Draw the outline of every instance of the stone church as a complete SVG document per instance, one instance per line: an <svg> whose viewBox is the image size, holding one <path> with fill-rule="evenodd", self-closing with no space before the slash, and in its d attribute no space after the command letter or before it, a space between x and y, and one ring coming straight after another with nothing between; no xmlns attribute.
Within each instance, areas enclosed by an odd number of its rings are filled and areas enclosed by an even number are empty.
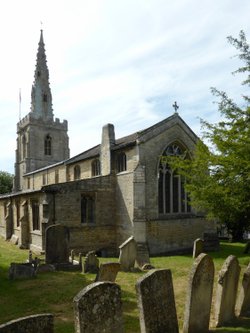
<svg viewBox="0 0 250 333"><path fill-rule="evenodd" d="M150 127L121 138L116 139L114 126L110 123L103 126L100 136L100 144L71 158L69 152L68 125L66 120L62 121L54 117L52 106L52 98L42 30L41 32L31 95L31 111L17 123L17 143L13 192L0 196L0 235L15 242L20 248L28 248L38 253L45 250L45 229L52 224L61 224L68 227L70 238L70 248L83 253L93 250L103 256L118 255L119 245L132 235L139 246L151 255L156 255L184 251L191 248L195 239L203 236L204 232L214 231L214 224L195 212L190 205L184 187L184 179L168 166L164 157L170 155L188 155L194 148L198 138L177 112Z"/></svg>

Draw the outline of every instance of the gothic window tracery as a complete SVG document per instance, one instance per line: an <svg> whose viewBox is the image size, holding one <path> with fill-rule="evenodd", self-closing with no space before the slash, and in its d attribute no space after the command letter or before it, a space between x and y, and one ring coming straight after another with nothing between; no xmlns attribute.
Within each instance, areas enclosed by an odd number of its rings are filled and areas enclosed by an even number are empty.
<svg viewBox="0 0 250 333"><path fill-rule="evenodd" d="M185 183L185 179L175 170L171 169L170 165L168 163L168 156L178 156L181 158L185 158L185 151L177 144L175 143L168 146L160 158L158 173L158 200L159 214L174 214L187 213L191 212L191 208L189 203L187 194L184 187Z"/></svg>
<svg viewBox="0 0 250 333"><path fill-rule="evenodd" d="M47 135L44 142L44 149L45 155L51 155L52 153L52 139L50 135Z"/></svg>

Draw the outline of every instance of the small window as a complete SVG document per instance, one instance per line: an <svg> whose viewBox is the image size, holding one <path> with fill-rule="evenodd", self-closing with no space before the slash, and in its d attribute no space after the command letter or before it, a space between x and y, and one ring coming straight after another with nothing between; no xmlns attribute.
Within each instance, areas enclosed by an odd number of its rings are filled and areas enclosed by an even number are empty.
<svg viewBox="0 0 250 333"><path fill-rule="evenodd" d="M46 185L47 181L46 177L47 179L46 174L43 174L42 177L42 181L43 185Z"/></svg>
<svg viewBox="0 0 250 333"><path fill-rule="evenodd" d="M45 155L51 155L52 151L52 137L51 139L50 135L47 135L44 142L44 149Z"/></svg>
<svg viewBox="0 0 250 333"><path fill-rule="evenodd" d="M38 201L32 201L31 208L32 206L32 222L33 230L40 230L39 215L39 206Z"/></svg>
<svg viewBox="0 0 250 333"><path fill-rule="evenodd" d="M27 181L27 189L30 189L30 178L28 176Z"/></svg>
<svg viewBox="0 0 250 333"><path fill-rule="evenodd" d="M55 170L55 182L56 184L59 183L59 171L57 170Z"/></svg>
<svg viewBox="0 0 250 333"><path fill-rule="evenodd" d="M27 146L26 137L27 136L23 135L22 140L22 149L23 159L27 158L26 157L27 149L26 150Z"/></svg>
<svg viewBox="0 0 250 333"><path fill-rule="evenodd" d="M81 169L79 165L76 165L74 168L74 180L79 180L80 178L81 173Z"/></svg>
<svg viewBox="0 0 250 333"><path fill-rule="evenodd" d="M90 195L85 195L84 193L81 197L81 223L84 224L91 224L95 223L95 201L94 196Z"/></svg>
<svg viewBox="0 0 250 333"><path fill-rule="evenodd" d="M92 163L91 168L92 166L92 176L97 176L101 174L100 165L100 161L99 159L95 159Z"/></svg>
<svg viewBox="0 0 250 333"><path fill-rule="evenodd" d="M127 166L126 155L123 151L122 153L119 153L117 157L117 171L118 173L124 171L128 170L127 169Z"/></svg>

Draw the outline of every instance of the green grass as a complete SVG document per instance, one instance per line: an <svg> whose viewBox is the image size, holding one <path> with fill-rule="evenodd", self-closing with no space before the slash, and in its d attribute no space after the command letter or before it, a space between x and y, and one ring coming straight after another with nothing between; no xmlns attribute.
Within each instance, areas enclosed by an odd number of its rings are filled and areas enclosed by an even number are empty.
<svg viewBox="0 0 250 333"><path fill-rule="evenodd" d="M55 333L74 333L73 305L73 298L84 287L93 282L95 278L95 274L82 274L78 272L64 272L42 273L38 275L35 279L10 281L8 278L8 268L11 262L24 262L28 257L28 250L21 250L0 238L0 323L28 315L40 313L53 313L55 317ZM166 268L172 271L178 319L181 333L183 323L183 319L189 273L193 262L191 255L175 256L151 258L151 263L157 268ZM139 317L135 287L136 282L144 273L140 272L126 273L119 271L116 282L121 286L122 292L123 309L125 328L125 333L140 333ZM227 256L231 254L236 255L239 260L242 269L241 276L249 262L249 255L243 254L244 244L237 243L235 244L225 242L221 244L221 251L210 254L214 260L216 272L215 283L216 285L217 274ZM230 327L217 329L211 329L211 332L219 332L223 333L234 332L250 332L250 319L245 318L241 318ZM117 261L117 258L100 258L100 262Z"/></svg>

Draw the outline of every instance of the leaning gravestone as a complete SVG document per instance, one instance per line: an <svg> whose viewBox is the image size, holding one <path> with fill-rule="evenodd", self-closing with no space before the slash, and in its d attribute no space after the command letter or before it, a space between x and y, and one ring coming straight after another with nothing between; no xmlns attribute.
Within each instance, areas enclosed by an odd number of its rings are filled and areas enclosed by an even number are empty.
<svg viewBox="0 0 250 333"><path fill-rule="evenodd" d="M193 250L193 258L197 258L200 254L204 252L204 241L201 239L199 238L194 241Z"/></svg>
<svg viewBox="0 0 250 333"><path fill-rule="evenodd" d="M140 321L141 333L162 333L160 332L178 333L178 323L175 304L174 294L171 271L166 269L152 271L146 274L136 282L136 288L138 300L138 305L140 313Z"/></svg>
<svg viewBox="0 0 250 333"><path fill-rule="evenodd" d="M237 311L238 315L246 317L250 317L250 262L249 264L246 269L246 270L243 275L241 288L240 291L237 303Z"/></svg>
<svg viewBox="0 0 250 333"><path fill-rule="evenodd" d="M69 231L67 227L59 224L55 224L48 227L45 232L45 260L46 264L65 264L69 262Z"/></svg>
<svg viewBox="0 0 250 333"><path fill-rule="evenodd" d="M119 261L121 265L121 270L124 271L129 271L134 268L136 258L137 254L136 243L132 235L131 237L127 239L124 243L119 246L120 252Z"/></svg>
<svg viewBox="0 0 250 333"><path fill-rule="evenodd" d="M121 292L120 288L117 284L109 282L95 282L85 288L76 295L73 300L75 321L75 331L78 333L123 333L124 331L122 316L122 311Z"/></svg>
<svg viewBox="0 0 250 333"><path fill-rule="evenodd" d="M100 265L99 271L97 274L95 282L96 281L106 281L115 282L116 278L117 275L120 269L120 263L110 262L106 263L104 263Z"/></svg>
<svg viewBox="0 0 250 333"><path fill-rule="evenodd" d="M209 326L210 314L212 299L213 288L214 274L214 265L212 259L206 254L202 253L195 260L191 271L187 296L184 318L183 333L194 333L203 332L201 333L209 332Z"/></svg>
<svg viewBox="0 0 250 333"><path fill-rule="evenodd" d="M95 251L92 251L88 252L82 265L82 269L83 273L98 273L99 269L99 261L95 253Z"/></svg>
<svg viewBox="0 0 250 333"><path fill-rule="evenodd" d="M232 321L235 317L235 308L237 291L240 272L240 268L238 260L234 255L230 255L225 261L219 273L217 288L216 300L215 305L215 312L216 326L218 327L226 325Z"/></svg>

